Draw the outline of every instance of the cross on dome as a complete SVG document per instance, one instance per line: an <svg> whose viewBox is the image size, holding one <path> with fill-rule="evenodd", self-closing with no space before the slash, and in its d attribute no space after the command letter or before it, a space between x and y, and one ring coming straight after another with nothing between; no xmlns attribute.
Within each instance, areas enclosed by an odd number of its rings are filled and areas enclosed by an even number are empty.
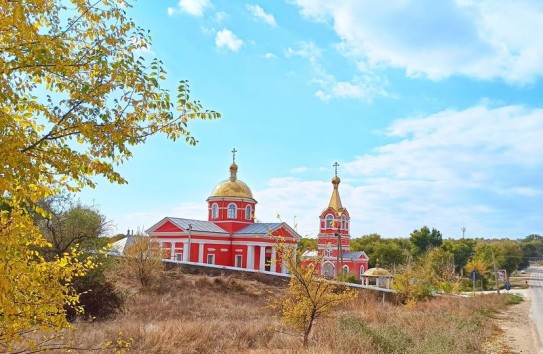
<svg viewBox="0 0 543 354"><path fill-rule="evenodd" d="M232 151L231 151L233 155L233 163L235 163L235 156L237 151L234 147Z"/></svg>
<svg viewBox="0 0 543 354"><path fill-rule="evenodd" d="M332 165L335 167L335 175L337 178L337 169L339 165L338 162L336 162Z"/></svg>

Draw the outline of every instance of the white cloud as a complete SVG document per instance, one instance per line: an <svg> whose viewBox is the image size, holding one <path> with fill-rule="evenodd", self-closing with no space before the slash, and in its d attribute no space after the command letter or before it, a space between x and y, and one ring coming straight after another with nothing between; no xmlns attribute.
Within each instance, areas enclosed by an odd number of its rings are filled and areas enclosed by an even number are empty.
<svg viewBox="0 0 543 354"><path fill-rule="evenodd" d="M396 120L385 132L394 142L384 145L349 162L342 163L339 172L341 178L340 195L352 218L352 237L376 232L388 237L397 236L407 237L411 231L425 225L438 228L447 237L460 237L462 224L466 226L469 237L523 237L531 233L542 233L543 225L540 217L543 213L543 185L540 181L543 170L543 162L539 153L543 148L543 109L533 109L520 106L504 106L492 108L484 104L460 111L448 110L425 116ZM330 181L306 181L296 178L279 178L271 181L266 188L254 192L259 203L257 213L262 221L272 221L278 211L284 220L291 223L296 214L300 233L316 235L318 231L318 215L328 204L332 189ZM328 176L334 176L331 167Z"/></svg>
<svg viewBox="0 0 543 354"><path fill-rule="evenodd" d="M543 3L537 0L521 0L513 2L505 0L406 0L376 1L365 0L334 2L323 0L294 0L303 15L314 20L330 22L341 41L343 53L360 61L363 67L390 67L403 69L409 77L423 76L432 79L440 79L455 75L462 75L479 79L489 79L500 78L510 83L523 84L531 82L543 75L543 47L536 33L543 33Z"/></svg>
<svg viewBox="0 0 543 354"><path fill-rule="evenodd" d="M173 16L175 12L174 8L170 7L168 7L167 10L167 12L169 16Z"/></svg>
<svg viewBox="0 0 543 354"><path fill-rule="evenodd" d="M264 58L267 59L275 59L278 57L275 54L268 52L261 56Z"/></svg>
<svg viewBox="0 0 543 354"><path fill-rule="evenodd" d="M274 16L271 14L266 13L263 8L258 5L247 4L246 7L247 9L253 16L262 21L273 27L277 26Z"/></svg>
<svg viewBox="0 0 543 354"><path fill-rule="evenodd" d="M215 22L219 23L220 24L227 20L229 16L228 15L227 13L223 12L216 12L214 18Z"/></svg>
<svg viewBox="0 0 543 354"><path fill-rule="evenodd" d="M309 168L304 166L302 166L300 167L293 168L292 167L291 172L297 174L304 173L309 171Z"/></svg>
<svg viewBox="0 0 543 354"><path fill-rule="evenodd" d="M334 98L340 98L357 99L366 101L370 101L377 96L389 96L385 89L386 82L376 75L369 72L356 76L350 81L338 81L333 75L329 74L321 64L320 59L322 55L322 50L312 42L300 42L297 48L288 47L285 53L286 57L298 56L307 59L311 65L314 77L312 78L311 82L321 87L315 92L315 96L324 101L328 101Z"/></svg>
<svg viewBox="0 0 543 354"><path fill-rule="evenodd" d="M244 44L243 40L239 39L234 33L227 29L222 30L217 32L216 36L215 41L217 48L226 48L232 51L237 52Z"/></svg>
<svg viewBox="0 0 543 354"><path fill-rule="evenodd" d="M193 16L199 17L203 16L204 12L207 8L211 7L211 2L208 0L180 0L178 4L181 12L189 14Z"/></svg>

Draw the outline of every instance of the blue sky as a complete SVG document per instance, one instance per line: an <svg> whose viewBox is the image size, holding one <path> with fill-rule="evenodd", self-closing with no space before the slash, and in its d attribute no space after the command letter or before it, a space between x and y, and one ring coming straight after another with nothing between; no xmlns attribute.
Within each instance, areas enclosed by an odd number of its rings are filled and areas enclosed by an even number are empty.
<svg viewBox="0 0 543 354"><path fill-rule="evenodd" d="M139 25L150 30L154 41L143 55L160 57L168 70L168 84L173 91L179 79L189 79L192 94L208 108L222 112L221 120L192 122L189 127L200 143L195 147L156 136L134 150L134 158L119 169L130 184L117 187L100 180L96 190L86 190L80 196L83 202L95 203L122 233L128 228L147 228L165 216L206 219L206 199L216 184L227 177L232 148L237 148L238 177L250 186L257 201L256 217L264 222L276 222L276 214L292 225L295 218L299 233L314 238L318 232L318 215L327 204L332 190L333 162L339 161L340 194L352 217L351 237L375 232L387 237L408 237L411 231L425 225L441 230L445 237L461 238L463 225L469 237L523 237L533 233L543 234L543 42L543 3L538 0L435 0L347 1L305 0L278 1L159 0L138 2L129 12Z"/></svg>

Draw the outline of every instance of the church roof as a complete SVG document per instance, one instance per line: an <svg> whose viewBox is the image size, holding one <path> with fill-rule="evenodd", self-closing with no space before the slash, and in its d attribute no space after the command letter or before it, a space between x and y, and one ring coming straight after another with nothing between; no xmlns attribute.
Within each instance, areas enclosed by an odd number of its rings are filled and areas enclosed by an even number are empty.
<svg viewBox="0 0 543 354"><path fill-rule="evenodd" d="M332 179L333 189L334 187L332 194L329 204L329 208L331 208L338 213L343 211L343 207L341 201L340 195L339 194L338 187L341 181L341 180L337 175L337 171L336 169L336 174Z"/></svg>
<svg viewBox="0 0 543 354"><path fill-rule="evenodd" d="M386 269L380 268L370 268L363 273L363 276L383 277L392 277L392 274L388 271Z"/></svg>
<svg viewBox="0 0 543 354"><path fill-rule="evenodd" d="M282 227L289 231L296 239L302 237L293 229L287 224L283 222L278 223L254 223L247 226L235 232L236 235L243 234L251 234L266 235Z"/></svg>
<svg viewBox="0 0 543 354"><path fill-rule="evenodd" d="M147 237L143 235L134 235L128 234L127 237L126 237L115 242L110 245L110 253L116 255L123 255L125 250L134 243L136 238L139 237Z"/></svg>
<svg viewBox="0 0 543 354"><path fill-rule="evenodd" d="M165 217L146 231L147 233L152 232L161 225L168 221L169 221L176 226L186 231L188 231L190 224L193 232L205 232L214 233L229 234L225 230L221 228L212 222L208 221L189 219L173 217Z"/></svg>
<svg viewBox="0 0 543 354"><path fill-rule="evenodd" d="M212 222L208 221L180 218L168 217L167 219L184 230L188 230L190 224L193 232L206 232L219 233L223 233L227 234L227 232Z"/></svg>
<svg viewBox="0 0 543 354"><path fill-rule="evenodd" d="M344 252L342 256L345 259L358 259L363 257L361 256L365 256L366 259L367 257L364 251L358 251L356 252Z"/></svg>
<svg viewBox="0 0 543 354"><path fill-rule="evenodd" d="M242 181L237 179L237 174L238 166L234 161L230 167L230 178L219 183L214 189L211 194L209 198L220 197L228 197L245 198L254 199L251 191L249 187Z"/></svg>

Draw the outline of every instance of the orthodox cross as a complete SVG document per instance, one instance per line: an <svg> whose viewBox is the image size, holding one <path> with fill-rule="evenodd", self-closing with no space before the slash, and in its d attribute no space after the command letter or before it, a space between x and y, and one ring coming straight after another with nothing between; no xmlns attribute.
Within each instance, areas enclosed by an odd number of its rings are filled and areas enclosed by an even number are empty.
<svg viewBox="0 0 543 354"><path fill-rule="evenodd" d="M234 147L232 151L231 151L233 154L233 163L235 163L235 156L237 151Z"/></svg>
<svg viewBox="0 0 543 354"><path fill-rule="evenodd" d="M337 178L337 168L339 165L336 161L333 165L335 168L335 175Z"/></svg>

